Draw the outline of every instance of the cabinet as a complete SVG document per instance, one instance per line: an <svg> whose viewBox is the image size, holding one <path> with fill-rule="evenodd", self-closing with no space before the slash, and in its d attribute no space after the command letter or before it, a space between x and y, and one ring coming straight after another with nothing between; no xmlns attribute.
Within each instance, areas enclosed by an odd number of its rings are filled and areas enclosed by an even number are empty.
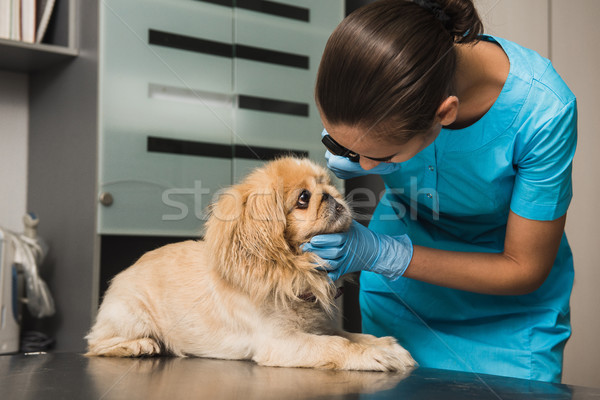
<svg viewBox="0 0 600 400"><path fill-rule="evenodd" d="M101 2L79 2L77 9L79 56L71 62L31 74L32 94L31 104L28 208L40 214L40 232L51 245L47 281L57 300L58 317L44 322L44 328L57 338L57 350L84 350L83 336L91 324L105 280L140 256L142 251L171 240L200 235L206 207L218 190L239 180L250 169L282 153L292 152L322 161L323 150L318 139L321 125L313 99L314 80L326 39L343 16L343 0L262 1L192 0L105 0Z"/></svg>
<svg viewBox="0 0 600 400"><path fill-rule="evenodd" d="M311 97L320 56L328 36L342 17L343 7L338 1L264 2L232 2L177 0L105 0L100 8L99 91L99 190L109 201L98 209L98 234L196 236L201 230L205 208L218 190L239 180L252 168L278 154L289 152L321 159L323 151L318 140L320 119ZM269 12L268 6L275 4L287 14L279 15Z"/></svg>
<svg viewBox="0 0 600 400"><path fill-rule="evenodd" d="M76 39L75 18L77 5L75 0L56 0L51 22L42 43L34 44L11 40L0 39L0 69L13 71L30 73L46 69L54 65L71 60L78 54Z"/></svg>

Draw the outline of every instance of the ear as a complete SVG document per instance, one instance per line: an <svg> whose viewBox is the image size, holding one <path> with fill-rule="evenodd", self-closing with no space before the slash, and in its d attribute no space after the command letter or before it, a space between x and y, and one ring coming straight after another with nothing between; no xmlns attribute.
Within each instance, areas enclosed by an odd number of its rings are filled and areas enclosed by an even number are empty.
<svg viewBox="0 0 600 400"><path fill-rule="evenodd" d="M238 228L244 232L244 236L251 242L265 246L275 240L284 238L284 234L286 226L286 215L284 203L283 186L282 182L272 181L267 182L262 182L258 185L249 184L244 187L245 191L244 196L246 200L243 207L242 215Z"/></svg>
<svg viewBox="0 0 600 400"><path fill-rule="evenodd" d="M286 216L283 197L283 186L274 181L262 181L256 182L248 182L234 186L221 193L217 201L210 207L210 217L207 222L205 239L214 255L218 255L223 264L233 256L250 261L264 260L274 256L268 253L280 253L288 249L284 236L286 225Z"/></svg>
<svg viewBox="0 0 600 400"><path fill-rule="evenodd" d="M223 257L230 249L232 238L243 212L243 204L244 200L241 192L234 187L232 187L218 193L217 198L209 207L209 217L205 225L204 240L210 248L210 252L216 259L219 263L224 261Z"/></svg>
<svg viewBox="0 0 600 400"><path fill-rule="evenodd" d="M436 117L439 119L441 125L444 126L450 125L455 122L458 114L459 101L456 96L448 96L440 105L436 113Z"/></svg>

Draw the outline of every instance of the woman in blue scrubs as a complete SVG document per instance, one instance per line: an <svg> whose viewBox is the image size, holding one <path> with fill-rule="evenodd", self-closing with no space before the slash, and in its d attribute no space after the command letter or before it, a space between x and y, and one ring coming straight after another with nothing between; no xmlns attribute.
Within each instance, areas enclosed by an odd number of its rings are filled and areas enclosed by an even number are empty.
<svg viewBox="0 0 600 400"><path fill-rule="evenodd" d="M576 143L576 99L547 59L510 41L481 34L483 27L471 0L381 0L355 11L338 26L327 43L318 73L316 99L325 129L323 137L329 168L341 178L379 173L387 186L368 229L355 222L347 233L317 236L304 248L324 258L332 280L350 272L361 271L360 292L363 331L379 336L394 335L422 366L560 382L564 344L570 336L569 301L573 280L573 258L563 229L572 194L571 169Z"/></svg>

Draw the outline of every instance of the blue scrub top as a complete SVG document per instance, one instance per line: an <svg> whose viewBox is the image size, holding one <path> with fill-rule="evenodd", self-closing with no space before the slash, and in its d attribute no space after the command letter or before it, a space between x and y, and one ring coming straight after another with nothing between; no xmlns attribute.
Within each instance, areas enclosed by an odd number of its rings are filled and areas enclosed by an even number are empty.
<svg viewBox="0 0 600 400"><path fill-rule="evenodd" d="M533 51L501 38L483 36L484 40L495 42L503 48L510 61L509 75L498 98L489 111L478 121L465 129L455 130L443 129L434 143L406 162L394 173L382 176L386 185L386 191L373 216L370 226L374 231L392 235L407 233L414 244L439 249L472 252L502 252L509 209L523 217L534 220L553 220L565 214L572 196L571 170L576 144L576 99L547 59ZM563 235L554 265L544 284L533 293L521 296L498 296L478 294L441 287L405 278L391 281L378 274L363 272L361 278L361 307L364 332L380 336L393 335L410 351L421 366L559 382L561 377L563 348L570 335L569 302L573 281L573 261L567 238Z"/></svg>

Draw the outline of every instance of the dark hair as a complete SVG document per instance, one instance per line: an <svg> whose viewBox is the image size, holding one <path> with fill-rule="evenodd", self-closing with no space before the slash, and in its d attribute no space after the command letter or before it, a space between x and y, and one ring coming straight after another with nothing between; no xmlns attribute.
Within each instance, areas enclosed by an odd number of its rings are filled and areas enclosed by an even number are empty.
<svg viewBox="0 0 600 400"><path fill-rule="evenodd" d="M315 94L317 104L326 121L332 125L344 125L369 130L376 138L385 136L396 142L402 143L430 129L437 110L442 101L451 93L456 67L456 57L455 43L475 43L483 31L483 27L472 0L433 0L448 18L444 22L432 10L410 1L400 0L381 0L360 8L346 17L334 31L327 42L318 72Z"/></svg>

